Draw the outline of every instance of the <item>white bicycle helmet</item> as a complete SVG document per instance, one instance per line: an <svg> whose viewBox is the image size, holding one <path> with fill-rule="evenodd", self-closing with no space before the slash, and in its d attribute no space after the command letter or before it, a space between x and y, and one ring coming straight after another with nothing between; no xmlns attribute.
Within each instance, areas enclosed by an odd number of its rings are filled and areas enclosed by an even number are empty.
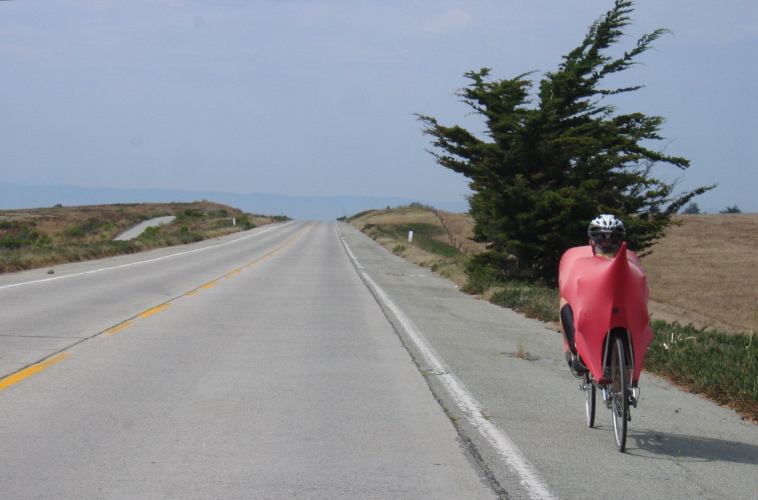
<svg viewBox="0 0 758 500"><path fill-rule="evenodd" d="M588 230L588 235L595 245L597 253L616 253L625 235L625 227L622 221L613 215L607 214L602 214L591 221Z"/></svg>

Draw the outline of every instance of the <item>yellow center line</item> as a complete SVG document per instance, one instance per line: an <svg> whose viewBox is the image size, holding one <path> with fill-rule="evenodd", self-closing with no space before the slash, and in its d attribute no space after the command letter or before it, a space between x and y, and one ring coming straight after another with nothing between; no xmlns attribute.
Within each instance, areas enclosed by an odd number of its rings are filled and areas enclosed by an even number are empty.
<svg viewBox="0 0 758 500"><path fill-rule="evenodd" d="M62 360L71 355L71 353L63 353L52 357L44 361L31 366L17 373L0 380L0 391L36 373Z"/></svg>
<svg viewBox="0 0 758 500"><path fill-rule="evenodd" d="M73 353L61 353L46 360L28 367L10 376L0 379L0 391L70 356ZM272 252L249 264L243 267L250 267L258 263L263 259L271 257L275 253L285 248L315 224L315 222L309 226L283 245ZM144 318L170 307L173 303L167 303L151 309L137 316L139 318ZM127 321L102 333L106 335L114 334L125 329L135 323ZM212 282L199 288L206 289L216 286L217 282ZM241 272L241 268L230 273L224 278L227 278L234 274ZM194 290L185 294L185 296L190 296L196 294L199 290Z"/></svg>
<svg viewBox="0 0 758 500"><path fill-rule="evenodd" d="M134 324L133 323L133 322L128 321L124 323L123 323L104 332L102 332L106 335L113 334L118 332Z"/></svg>
<svg viewBox="0 0 758 500"><path fill-rule="evenodd" d="M171 303L167 303L149 310L143 313L138 316L140 318L144 318L167 308L171 305Z"/></svg>
<svg viewBox="0 0 758 500"><path fill-rule="evenodd" d="M268 254L263 256L255 261L243 267L247 268L260 262L264 259L271 257L278 252L288 246L292 243L303 234L316 224L316 222L312 222L309 226L305 228L288 241Z"/></svg>

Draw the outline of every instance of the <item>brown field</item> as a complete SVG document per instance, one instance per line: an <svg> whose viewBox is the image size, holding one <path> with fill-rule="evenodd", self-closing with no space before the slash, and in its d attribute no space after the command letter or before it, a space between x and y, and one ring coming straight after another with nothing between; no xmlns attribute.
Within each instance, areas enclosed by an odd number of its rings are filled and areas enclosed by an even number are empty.
<svg viewBox="0 0 758 500"><path fill-rule="evenodd" d="M664 238L652 248L652 254L643 258L642 263L648 275L651 294L651 311L655 317L669 321L677 320L681 323L718 328L727 331L754 332L758 327L758 214L706 214L702 215L680 215L675 218L681 221L681 225L670 228Z"/></svg>
<svg viewBox="0 0 758 500"><path fill-rule="evenodd" d="M717 328L724 331L753 333L758 329L758 224L758 214L715 214L711 215L679 215L674 218L682 224L669 228L667 235L652 248L652 253L641 260L648 277L651 293L650 308L653 318L701 327ZM444 225L450 229L452 236L442 238L458 247L459 242L465 242L475 252L483 251L484 245L469 241L473 222L467 214L456 214L439 211L437 215L427 210L408 208L388 211L375 211L351 220L352 225L361 230L365 223L384 224L397 224L415 222ZM415 250L402 255L416 264L422 264L428 257ZM378 241L386 246L395 243Z"/></svg>

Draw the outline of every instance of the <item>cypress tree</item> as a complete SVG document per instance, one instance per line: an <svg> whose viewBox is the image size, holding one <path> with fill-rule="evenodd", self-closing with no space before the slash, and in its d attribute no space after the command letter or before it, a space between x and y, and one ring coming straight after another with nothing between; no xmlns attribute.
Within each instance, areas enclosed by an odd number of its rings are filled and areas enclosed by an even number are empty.
<svg viewBox="0 0 758 500"><path fill-rule="evenodd" d="M524 73L511 79L491 80L489 67L464 74L470 83L458 92L459 97L484 119L487 129L486 138L481 138L459 126L445 127L432 117L420 115L424 133L433 137L434 156L439 164L469 177L473 194L469 199L476 241L489 243L489 251L474 258L473 266L487 268L505 278L516 278L555 283L559 258L567 248L587 243L586 229L590 220L601 213L615 214L625 220L630 248L644 254L672 223L671 216L697 195L716 186L702 187L686 193L674 194L675 185L653 176L653 167L660 162L682 169L689 168L689 160L652 150L641 143L664 138L658 134L665 119L640 113L619 114L609 102L614 95L638 90L641 86L606 89L601 86L605 77L626 70L635 64L635 58L650 48L652 43L668 32L664 28L640 38L634 47L619 57L611 57L607 52L625 33L634 6L631 0L616 0L614 7L592 25L581 44L564 57L556 71L544 74L535 93L531 73Z"/></svg>

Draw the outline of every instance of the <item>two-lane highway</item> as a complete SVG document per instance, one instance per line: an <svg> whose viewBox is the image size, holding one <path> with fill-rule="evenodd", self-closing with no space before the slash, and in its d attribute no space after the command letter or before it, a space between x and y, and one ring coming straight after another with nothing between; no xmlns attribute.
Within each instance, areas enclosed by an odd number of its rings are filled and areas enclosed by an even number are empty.
<svg viewBox="0 0 758 500"><path fill-rule="evenodd" d="M173 498L178 499L249 498L495 498L491 489L469 462L452 423L439 406L376 301L354 270L333 223L292 223L203 246L178 254L155 253L109 263L107 270L92 264L56 280L6 284L0 291L0 311L5 319L0 345L25 345L17 340L45 339L44 349L24 357L26 361L49 350L69 356L0 390L0 498Z"/></svg>
<svg viewBox="0 0 758 500"><path fill-rule="evenodd" d="M600 408L595 429L586 428L582 392L564 364L560 335L555 328L459 292L452 283L396 257L347 224L297 222L262 228L196 245L55 268L53 276L41 271L0 276L0 368L6 377L0 381L0 498L90 498L189 499L226 498L600 499L619 496L638 499L755 498L758 463L758 426L729 411L647 375L641 378L642 400L632 412L626 454L616 452L607 410Z"/></svg>
<svg viewBox="0 0 758 500"><path fill-rule="evenodd" d="M55 267L54 274L47 274L47 269L0 275L0 310L3 320L0 324L0 376L4 376L76 342L93 336L226 274L268 254L298 234L302 227L289 225L282 227L266 226L244 235L221 239L190 246L162 249L147 253Z"/></svg>

